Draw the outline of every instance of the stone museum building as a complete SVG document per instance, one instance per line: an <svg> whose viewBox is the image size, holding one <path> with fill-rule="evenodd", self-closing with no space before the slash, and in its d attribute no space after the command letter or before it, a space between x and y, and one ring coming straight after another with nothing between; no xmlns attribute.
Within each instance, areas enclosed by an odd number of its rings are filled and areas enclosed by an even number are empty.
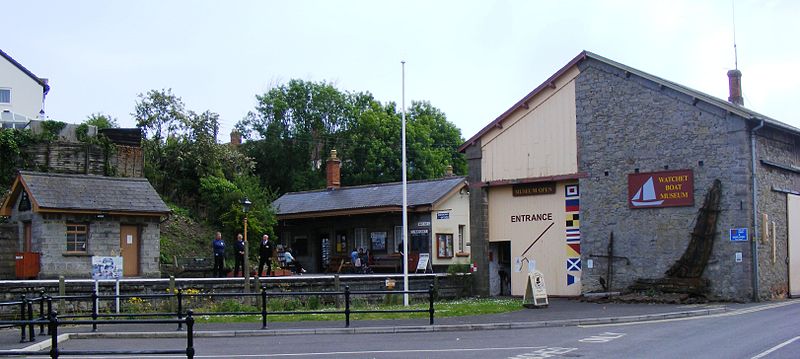
<svg viewBox="0 0 800 359"><path fill-rule="evenodd" d="M743 107L741 71L728 71L730 98L725 101L588 52L584 51L459 147L469 162L470 210L470 239L478 286L488 294L523 295L530 271L542 271L549 296L575 296L586 293L649 289L735 300L765 300L800 294L800 129Z"/></svg>

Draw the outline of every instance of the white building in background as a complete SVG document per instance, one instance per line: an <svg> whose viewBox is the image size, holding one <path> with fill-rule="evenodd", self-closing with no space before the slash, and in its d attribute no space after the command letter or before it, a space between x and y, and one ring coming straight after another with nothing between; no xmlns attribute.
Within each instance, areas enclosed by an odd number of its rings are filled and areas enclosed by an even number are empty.
<svg viewBox="0 0 800 359"><path fill-rule="evenodd" d="M47 79L39 78L6 53L0 49L0 123L3 128L23 128L32 120L39 118L44 118L44 106L46 96L50 89Z"/></svg>

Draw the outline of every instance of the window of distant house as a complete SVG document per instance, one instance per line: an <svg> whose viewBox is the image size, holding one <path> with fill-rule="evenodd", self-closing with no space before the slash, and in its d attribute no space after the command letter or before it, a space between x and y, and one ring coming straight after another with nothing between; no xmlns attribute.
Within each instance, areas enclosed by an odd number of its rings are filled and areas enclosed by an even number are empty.
<svg viewBox="0 0 800 359"><path fill-rule="evenodd" d="M11 89L7 88L0 88L0 103L5 104L10 104L11 102Z"/></svg>
<svg viewBox="0 0 800 359"><path fill-rule="evenodd" d="M68 223L67 225L66 238L67 252L86 252L87 248L88 228L86 224L82 224Z"/></svg>
<svg viewBox="0 0 800 359"><path fill-rule="evenodd" d="M453 234L437 234L437 254L439 258L449 258L453 257Z"/></svg>
<svg viewBox="0 0 800 359"><path fill-rule="evenodd" d="M458 252L460 253L464 253L465 245L464 233L465 225L459 225L458 234Z"/></svg>

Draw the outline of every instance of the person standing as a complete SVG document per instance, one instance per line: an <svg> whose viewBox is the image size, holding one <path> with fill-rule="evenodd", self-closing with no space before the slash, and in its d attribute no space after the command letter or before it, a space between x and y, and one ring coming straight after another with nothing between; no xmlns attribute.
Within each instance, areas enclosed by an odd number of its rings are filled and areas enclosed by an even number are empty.
<svg viewBox="0 0 800 359"><path fill-rule="evenodd" d="M223 240L220 232L216 232L215 238L213 241L214 267L213 268L214 275L217 277L224 277L224 264L225 248L225 244Z"/></svg>
<svg viewBox="0 0 800 359"><path fill-rule="evenodd" d="M264 234L261 242L259 248L259 264L258 275L262 275L265 263L267 267L267 271L266 276L271 276L272 274L271 267L271 258L273 255L273 248L268 235Z"/></svg>
<svg viewBox="0 0 800 359"><path fill-rule="evenodd" d="M244 259L245 247L246 243L243 240L242 234L237 234L237 240L235 243L235 250L236 250L235 254L234 277L239 277L239 270L241 269L243 274L245 269L243 267L244 263Z"/></svg>

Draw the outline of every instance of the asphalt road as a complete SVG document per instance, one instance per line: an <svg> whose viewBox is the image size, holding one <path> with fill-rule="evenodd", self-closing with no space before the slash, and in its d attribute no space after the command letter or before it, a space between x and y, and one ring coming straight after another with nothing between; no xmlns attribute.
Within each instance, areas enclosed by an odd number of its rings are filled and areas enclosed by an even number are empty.
<svg viewBox="0 0 800 359"><path fill-rule="evenodd" d="M216 338L198 338L195 344L198 358L469 358L512 358L516 359L557 358L800 358L800 326L795 322L800 316L800 304L790 304L769 309L756 311L749 309L702 317L616 325L460 332L433 332L400 334L338 335L305 335ZM185 339L85 339L67 341L61 349L74 350L131 349L172 349L185 347ZM177 358L182 356L161 355L152 357ZM120 358L125 356L101 356L97 358Z"/></svg>

